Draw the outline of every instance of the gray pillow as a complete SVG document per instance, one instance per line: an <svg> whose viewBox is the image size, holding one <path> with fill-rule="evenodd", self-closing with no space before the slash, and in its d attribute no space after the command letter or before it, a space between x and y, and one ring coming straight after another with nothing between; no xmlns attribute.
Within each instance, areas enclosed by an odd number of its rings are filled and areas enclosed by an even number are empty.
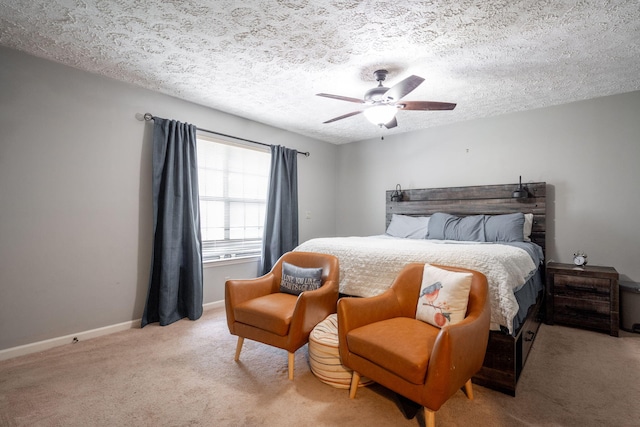
<svg viewBox="0 0 640 427"><path fill-rule="evenodd" d="M444 213L435 213L431 216L427 239L467 241L481 242L485 242L484 221L484 215L478 215L463 217L459 217Z"/></svg>
<svg viewBox="0 0 640 427"><path fill-rule="evenodd" d="M494 215L489 215L485 216L485 239L489 242L520 242L524 241L524 235L523 230L525 218L523 213L512 213L514 214Z"/></svg>
<svg viewBox="0 0 640 427"><path fill-rule="evenodd" d="M282 267L282 276L280 286L280 291L286 293L297 295L305 291L314 290L320 288L322 284L322 268L302 268L286 262L283 262Z"/></svg>
<svg viewBox="0 0 640 427"><path fill-rule="evenodd" d="M393 214L391 221L386 231L386 234L395 237L405 238L422 239L426 238L430 219L429 217L414 217L405 215Z"/></svg>

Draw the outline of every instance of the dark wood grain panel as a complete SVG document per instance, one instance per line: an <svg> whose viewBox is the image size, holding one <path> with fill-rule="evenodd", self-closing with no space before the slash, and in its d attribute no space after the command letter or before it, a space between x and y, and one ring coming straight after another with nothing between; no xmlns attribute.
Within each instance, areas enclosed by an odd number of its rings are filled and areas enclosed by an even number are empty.
<svg viewBox="0 0 640 427"><path fill-rule="evenodd" d="M610 279L591 277L579 277L562 274L555 274L554 279L554 295L557 297L579 298L600 301L604 301L608 306L610 299Z"/></svg>
<svg viewBox="0 0 640 427"><path fill-rule="evenodd" d="M527 185L531 193L530 197L523 199L515 199L511 197L513 191L517 188L518 184L425 189L402 190L403 202L390 201L394 190L386 191L387 222L393 213L411 215L429 215L439 211L456 215L501 214L517 212L533 213L541 217L546 216L546 183L532 183Z"/></svg>
<svg viewBox="0 0 640 427"><path fill-rule="evenodd" d="M515 396L516 386L533 345L542 321L540 310L542 304L538 303L530 307L526 321L515 336L506 335L495 331L491 331L489 343L482 368L473 378L474 383ZM542 300L542 292L539 299Z"/></svg>
<svg viewBox="0 0 640 427"><path fill-rule="evenodd" d="M434 201L441 200L464 200L468 201L476 199L482 200L495 199L509 199L516 188L518 188L518 184L510 184L490 185L476 186L450 187L402 190L405 201L422 200L430 200ZM539 197L546 198L546 183L542 182L530 183L523 184L529 191L533 197ZM394 190L389 190L387 193L387 200L390 200L390 196Z"/></svg>

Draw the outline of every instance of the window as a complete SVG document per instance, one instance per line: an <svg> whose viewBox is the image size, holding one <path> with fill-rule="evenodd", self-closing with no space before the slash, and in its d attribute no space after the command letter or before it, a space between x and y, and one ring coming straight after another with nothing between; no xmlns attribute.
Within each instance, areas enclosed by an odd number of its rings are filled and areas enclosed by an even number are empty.
<svg viewBox="0 0 640 427"><path fill-rule="evenodd" d="M199 191L201 221L201 232L203 244L203 261L256 256L261 254L263 231L270 164L270 152L263 149L234 144L199 135L197 135Z"/></svg>

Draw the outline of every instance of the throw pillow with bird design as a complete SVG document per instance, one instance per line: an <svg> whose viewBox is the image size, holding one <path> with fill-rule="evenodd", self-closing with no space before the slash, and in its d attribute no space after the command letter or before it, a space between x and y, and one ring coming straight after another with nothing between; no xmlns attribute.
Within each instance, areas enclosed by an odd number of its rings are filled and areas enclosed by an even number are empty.
<svg viewBox="0 0 640 427"><path fill-rule="evenodd" d="M472 279L472 273L450 271L425 263L420 293L417 304L416 319L420 320L441 328L446 325L458 323L463 320L466 314L468 300Z"/></svg>

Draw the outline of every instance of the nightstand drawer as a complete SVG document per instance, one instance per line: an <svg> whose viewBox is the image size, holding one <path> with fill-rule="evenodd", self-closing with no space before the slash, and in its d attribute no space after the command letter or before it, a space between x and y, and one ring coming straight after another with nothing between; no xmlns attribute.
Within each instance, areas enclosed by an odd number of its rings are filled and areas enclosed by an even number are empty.
<svg viewBox="0 0 640 427"><path fill-rule="evenodd" d="M559 297L563 296L568 297L590 299L608 302L610 301L611 283L609 279L579 276L572 276L560 274L556 274L554 278L554 292L555 296Z"/></svg>
<svg viewBox="0 0 640 427"><path fill-rule="evenodd" d="M555 320L559 323L563 323L605 330L610 329L610 316L611 310L609 302L602 302L594 300L563 297L555 295Z"/></svg>

